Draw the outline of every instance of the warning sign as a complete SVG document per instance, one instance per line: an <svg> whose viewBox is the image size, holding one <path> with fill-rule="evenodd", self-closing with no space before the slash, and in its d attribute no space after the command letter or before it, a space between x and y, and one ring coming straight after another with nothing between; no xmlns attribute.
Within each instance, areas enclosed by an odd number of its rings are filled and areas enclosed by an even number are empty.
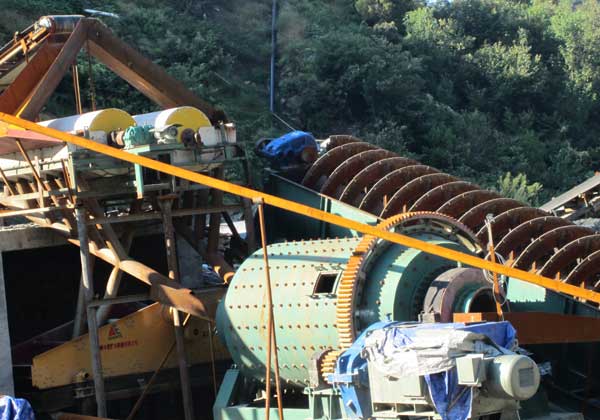
<svg viewBox="0 0 600 420"><path fill-rule="evenodd" d="M108 339L111 340L119 338L122 338L122 335L117 325L111 325L108 332Z"/></svg>

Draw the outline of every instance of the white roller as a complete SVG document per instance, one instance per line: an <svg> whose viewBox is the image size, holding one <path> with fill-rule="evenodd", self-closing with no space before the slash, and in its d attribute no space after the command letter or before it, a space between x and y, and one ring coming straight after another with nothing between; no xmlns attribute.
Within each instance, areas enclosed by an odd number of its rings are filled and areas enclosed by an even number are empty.
<svg viewBox="0 0 600 420"><path fill-rule="evenodd" d="M135 125L135 121L132 116L122 110L114 108L110 108L77 115L40 122L39 124L48 127L67 132L87 130L108 132L116 130L123 130L130 126Z"/></svg>
<svg viewBox="0 0 600 420"><path fill-rule="evenodd" d="M66 132L75 133L85 131L89 131L91 137L95 140L106 142L106 136L112 131L123 130L136 124L132 116L122 110L114 108L110 108L77 115L40 122L40 125Z"/></svg>
<svg viewBox="0 0 600 420"><path fill-rule="evenodd" d="M187 129L191 130L195 133L202 128L212 128L210 121L204 113L195 107L187 106L183 106L150 113L137 115L133 117L138 125L148 125L158 128L162 128L176 124L181 125L178 134L178 141L182 142L181 134ZM207 145L214 145L212 144L204 143Z"/></svg>

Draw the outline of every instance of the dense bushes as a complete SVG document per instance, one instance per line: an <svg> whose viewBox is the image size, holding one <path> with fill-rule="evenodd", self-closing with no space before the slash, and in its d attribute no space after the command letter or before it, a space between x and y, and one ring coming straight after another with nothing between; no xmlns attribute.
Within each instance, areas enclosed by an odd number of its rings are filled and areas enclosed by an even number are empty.
<svg viewBox="0 0 600 420"><path fill-rule="evenodd" d="M431 2L409 0L280 0L278 83L278 112L296 128L308 130L321 137L334 132L349 132L390 149L422 159L433 166L493 187L502 179L500 189L535 202L570 187L598 168L600 117L600 5L596 0L562 1L459 0ZM282 133L286 128L268 114L268 65L270 50L270 0L173 0L167 1L3 0L3 9L11 12L0 19L5 41L19 25L25 25L44 13L80 13L85 6L119 13L120 19L105 18L109 26L205 98L222 106L238 124L242 138L251 139ZM150 103L99 65L93 64L99 103L103 106L116 106L137 112L153 108ZM47 111L59 114L71 109L70 85L67 81ZM84 92L88 92L86 65L81 67Z"/></svg>

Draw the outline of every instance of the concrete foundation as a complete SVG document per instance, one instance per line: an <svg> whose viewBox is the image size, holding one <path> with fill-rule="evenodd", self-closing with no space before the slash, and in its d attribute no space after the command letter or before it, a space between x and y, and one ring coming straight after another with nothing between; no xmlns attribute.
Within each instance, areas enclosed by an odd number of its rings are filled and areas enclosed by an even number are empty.
<svg viewBox="0 0 600 420"><path fill-rule="evenodd" d="M11 352L11 341L10 336L3 262L2 253L4 252L39 248L44 247L64 245L67 241L55 232L49 229L41 228L35 225L31 224L4 225L0 222L0 394L14 395L13 366Z"/></svg>
<svg viewBox="0 0 600 420"><path fill-rule="evenodd" d="M13 367L12 363L11 348L8 319L8 315L5 289L3 263L2 258L2 252L0 252L0 394L10 395L14 395Z"/></svg>

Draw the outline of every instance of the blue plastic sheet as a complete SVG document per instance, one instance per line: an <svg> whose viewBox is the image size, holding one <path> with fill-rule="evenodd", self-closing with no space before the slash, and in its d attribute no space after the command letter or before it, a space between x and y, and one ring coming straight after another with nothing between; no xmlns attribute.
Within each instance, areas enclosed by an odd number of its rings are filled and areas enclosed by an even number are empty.
<svg viewBox="0 0 600 420"><path fill-rule="evenodd" d="M488 323L472 324L467 325L460 323L446 324L442 323L436 324L422 324L409 328L396 328L392 325L387 328L386 335L387 345L396 348L404 347L416 341L419 331L430 330L448 329L483 335L489 339L495 346L505 349L513 348L516 342L516 331L509 322L489 322ZM424 375L435 407L443 420L467 420L471 415L472 397L473 387L462 386L458 384L456 369L451 369L443 372Z"/></svg>
<svg viewBox="0 0 600 420"><path fill-rule="evenodd" d="M337 384L340 390L349 418L360 419L369 418L371 414L371 402L368 388L367 361L363 356L363 350L365 346L365 337L375 330L384 330L386 335L384 347L392 346L398 348L406 346L415 342L419 331L435 329L454 329L486 336L489 342L500 349L512 349L516 342L516 331L509 322L492 322L466 325L461 323L447 324L415 324L409 325L397 322L380 322L374 324L364 331L351 347L340 356L337 363L335 374L331 376L332 381ZM467 420L471 414L473 391L471 387L459 385L456 369L452 368L443 372L424 375L433 403L443 420Z"/></svg>
<svg viewBox="0 0 600 420"><path fill-rule="evenodd" d="M23 399L14 398L9 396L0 396L0 420L35 420L34 412L29 402Z"/></svg>

